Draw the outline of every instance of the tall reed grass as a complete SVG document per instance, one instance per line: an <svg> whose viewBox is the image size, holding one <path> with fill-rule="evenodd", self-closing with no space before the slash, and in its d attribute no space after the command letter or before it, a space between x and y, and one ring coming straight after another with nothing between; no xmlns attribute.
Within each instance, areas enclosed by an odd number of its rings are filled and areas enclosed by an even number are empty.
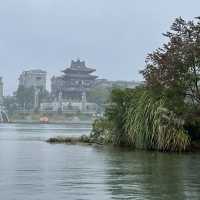
<svg viewBox="0 0 200 200"><path fill-rule="evenodd" d="M153 96L150 92L144 89L134 90L119 90L119 89L112 92L111 98L111 102L106 110L104 119L102 119L93 126L94 132L101 132L100 135L104 135L107 141L116 145L126 145L130 146L134 148L143 149L149 149L163 151L185 151L190 143L190 137L184 128L184 120L180 119L175 113L167 109L167 101L163 98Z"/></svg>
<svg viewBox="0 0 200 200"><path fill-rule="evenodd" d="M125 115L126 120L124 125L129 137L129 143L137 148L148 149L154 149L162 151L183 151L187 148L190 143L190 137L184 129L183 124L184 126L184 121L177 117L176 114L166 108L166 103L164 99L156 99L149 94L148 92L144 91L140 98L135 101L134 98L127 108L127 111Z"/></svg>

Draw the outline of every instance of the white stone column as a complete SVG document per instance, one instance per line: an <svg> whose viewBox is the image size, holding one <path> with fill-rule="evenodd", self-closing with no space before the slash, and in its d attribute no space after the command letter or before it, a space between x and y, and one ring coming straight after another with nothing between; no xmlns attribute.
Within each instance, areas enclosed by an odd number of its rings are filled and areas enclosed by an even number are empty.
<svg viewBox="0 0 200 200"><path fill-rule="evenodd" d="M63 112L63 107L62 106L63 102L62 95L63 97L62 92L59 92L58 100L59 104L59 111Z"/></svg>
<svg viewBox="0 0 200 200"><path fill-rule="evenodd" d="M86 94L84 91L82 94L82 102L81 100L82 106L82 112L85 112L86 110L86 105L87 101Z"/></svg>
<svg viewBox="0 0 200 200"><path fill-rule="evenodd" d="M39 108L39 94L40 90L39 89L35 87L34 101L34 109L37 110L35 109Z"/></svg>

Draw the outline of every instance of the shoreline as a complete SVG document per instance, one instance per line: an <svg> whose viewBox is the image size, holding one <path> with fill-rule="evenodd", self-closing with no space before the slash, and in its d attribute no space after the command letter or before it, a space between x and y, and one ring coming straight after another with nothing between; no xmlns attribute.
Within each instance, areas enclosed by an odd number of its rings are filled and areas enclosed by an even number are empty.
<svg viewBox="0 0 200 200"><path fill-rule="evenodd" d="M93 138L89 136L85 135L83 135L79 137L75 137L71 136L72 137L63 136L53 137L46 140L47 143L52 144L58 144L75 145L96 145L105 146L109 146L109 144L104 143L104 142L97 139L98 138ZM200 140L196 141L193 141L186 151L180 152L178 152L178 153L200 153ZM164 152L155 150L145 150L143 148L142 152L143 151L149 152L152 151L164 153L177 153L177 152ZM138 149L134 149L130 147L117 146L117 148L126 148L134 150L140 150ZM113 144L112 146L114 146Z"/></svg>
<svg viewBox="0 0 200 200"><path fill-rule="evenodd" d="M94 145L92 144L97 145L102 145L102 146L106 145L106 144L100 141L99 140L86 135L83 135L78 137L70 136L71 137L67 136L63 136L53 137L46 140L47 143L54 144L68 144L75 145L77 144Z"/></svg>
<svg viewBox="0 0 200 200"><path fill-rule="evenodd" d="M3 123L1 124L42 124L46 125L44 124L49 125L47 124L52 125L88 125L92 126L93 122L91 121L85 121L75 122L71 121L61 122L51 122L45 123L34 121L29 122L27 121L11 121L13 122Z"/></svg>

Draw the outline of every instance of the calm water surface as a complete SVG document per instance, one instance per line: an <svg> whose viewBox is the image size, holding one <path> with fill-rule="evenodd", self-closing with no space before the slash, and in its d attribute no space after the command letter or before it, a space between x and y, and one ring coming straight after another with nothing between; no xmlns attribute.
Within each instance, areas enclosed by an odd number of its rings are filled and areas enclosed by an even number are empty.
<svg viewBox="0 0 200 200"><path fill-rule="evenodd" d="M45 140L50 137L60 135L75 135L88 134L90 131L90 127L78 126L50 125L28 125L18 124L6 125L0 124L0 199L5 200L96 200L119 199L136 199L153 200L157 199L166 200L200 199L200 154L164 154L152 152L134 152L126 150L91 146L65 145L60 144L54 145L46 143Z"/></svg>

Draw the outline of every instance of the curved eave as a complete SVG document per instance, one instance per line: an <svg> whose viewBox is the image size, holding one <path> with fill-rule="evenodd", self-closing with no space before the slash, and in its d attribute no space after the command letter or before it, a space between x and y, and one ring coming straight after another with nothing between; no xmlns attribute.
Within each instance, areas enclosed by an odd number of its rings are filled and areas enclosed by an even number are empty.
<svg viewBox="0 0 200 200"><path fill-rule="evenodd" d="M64 79L85 79L90 80L90 79L94 80L98 78L99 77L94 75L82 76L78 75L74 75L70 74L72 75L67 74L61 77Z"/></svg>
<svg viewBox="0 0 200 200"><path fill-rule="evenodd" d="M95 69L85 68L68 68L62 71L62 72L66 73L77 72L82 72L85 73L83 72L90 73L97 71Z"/></svg>

